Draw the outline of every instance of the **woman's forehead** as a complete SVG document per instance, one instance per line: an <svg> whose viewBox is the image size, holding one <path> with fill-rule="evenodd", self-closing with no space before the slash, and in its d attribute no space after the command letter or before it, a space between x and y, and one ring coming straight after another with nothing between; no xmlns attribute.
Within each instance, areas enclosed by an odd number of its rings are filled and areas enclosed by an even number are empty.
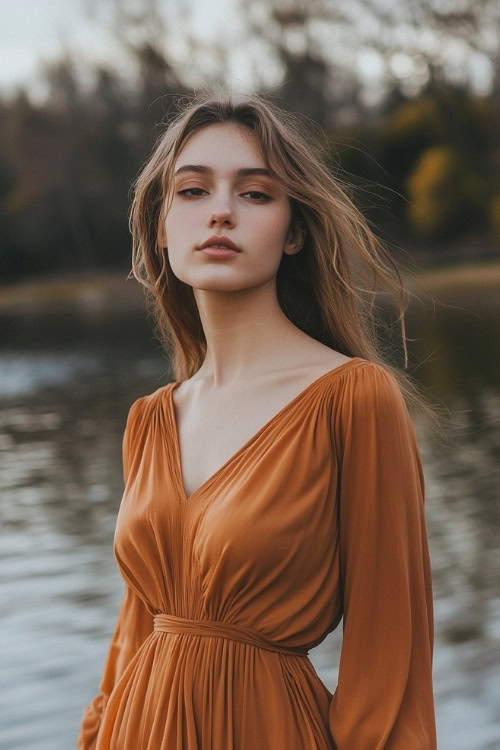
<svg viewBox="0 0 500 750"><path fill-rule="evenodd" d="M178 173L179 169L190 164L198 164L211 169L214 174L218 169L230 167L234 171L240 169L266 169L267 167L256 136L249 130L230 123L224 124L212 124L194 132L183 146L176 158L174 169L174 173Z"/></svg>

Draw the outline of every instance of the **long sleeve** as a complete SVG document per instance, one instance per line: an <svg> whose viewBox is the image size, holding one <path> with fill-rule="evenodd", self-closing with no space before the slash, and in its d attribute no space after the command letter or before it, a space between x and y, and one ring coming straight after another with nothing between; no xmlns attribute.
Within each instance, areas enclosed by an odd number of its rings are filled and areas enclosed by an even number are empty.
<svg viewBox="0 0 500 750"><path fill-rule="evenodd" d="M334 418L334 430L339 469L338 505L340 570L343 601L343 638L337 687L330 703L329 723L336 750L436 750L436 736L432 674L433 646L433 608L431 571L424 511L425 494L423 472L414 428L396 379L380 365L368 363L358 369Z"/></svg>
<svg viewBox="0 0 500 750"><path fill-rule="evenodd" d="M77 742L78 750L94 750L96 744L103 714L112 691L128 664L143 642L153 630L153 618L140 598L131 587L126 584L114 631L108 649L98 693L84 711ZM128 415L122 443L123 469L124 482L127 483L134 445L134 426L142 400L141 398L132 404Z"/></svg>

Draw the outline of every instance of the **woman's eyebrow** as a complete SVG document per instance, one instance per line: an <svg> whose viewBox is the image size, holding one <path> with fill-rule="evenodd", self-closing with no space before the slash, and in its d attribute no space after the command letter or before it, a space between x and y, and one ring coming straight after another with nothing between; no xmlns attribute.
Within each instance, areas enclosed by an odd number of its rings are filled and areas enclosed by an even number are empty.
<svg viewBox="0 0 500 750"><path fill-rule="evenodd" d="M213 175L214 171L212 168L204 165L189 164L180 167L175 173L174 177L187 172L193 172L210 175ZM255 167L249 167L245 168L235 169L235 173L238 177L243 176L250 176L255 175L266 176L272 178L272 176L269 170L265 168Z"/></svg>

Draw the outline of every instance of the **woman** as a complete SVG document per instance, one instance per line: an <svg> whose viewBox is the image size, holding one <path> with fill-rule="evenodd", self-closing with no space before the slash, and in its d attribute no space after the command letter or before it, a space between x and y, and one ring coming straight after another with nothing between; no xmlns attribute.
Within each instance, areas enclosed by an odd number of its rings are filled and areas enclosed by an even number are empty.
<svg viewBox="0 0 500 750"><path fill-rule="evenodd" d="M114 551L126 588L97 696L85 711L77 745L84 750L429 750L436 747L432 679L433 620L431 575L424 514L424 481L415 432L404 397L428 409L405 374L384 361L378 349L370 302L360 294L363 270L399 289L383 259L391 259L291 118L259 97L218 96L201 96L186 104L162 137L137 181L131 215L135 275L151 292L161 335L169 352L176 380L135 401L130 408L123 441L124 493L117 521ZM343 640L337 688L332 696L306 656L343 618Z"/></svg>

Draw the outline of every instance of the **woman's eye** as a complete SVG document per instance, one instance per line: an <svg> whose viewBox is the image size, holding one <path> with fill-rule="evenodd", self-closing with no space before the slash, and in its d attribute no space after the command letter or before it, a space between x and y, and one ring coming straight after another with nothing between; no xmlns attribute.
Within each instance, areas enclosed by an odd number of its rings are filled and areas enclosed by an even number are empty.
<svg viewBox="0 0 500 750"><path fill-rule="evenodd" d="M258 200L269 200L270 198L268 195L258 191L247 191L249 192L242 194L245 195L249 195L254 196L254 200L256 195L257 196L259 197L255 198Z"/></svg>
<svg viewBox="0 0 500 750"><path fill-rule="evenodd" d="M184 195L189 198L190 197L199 197L199 193L204 191L200 188L190 188L179 191L178 192L179 195ZM188 195L188 193L193 193L193 191L197 191L199 192L195 195Z"/></svg>

